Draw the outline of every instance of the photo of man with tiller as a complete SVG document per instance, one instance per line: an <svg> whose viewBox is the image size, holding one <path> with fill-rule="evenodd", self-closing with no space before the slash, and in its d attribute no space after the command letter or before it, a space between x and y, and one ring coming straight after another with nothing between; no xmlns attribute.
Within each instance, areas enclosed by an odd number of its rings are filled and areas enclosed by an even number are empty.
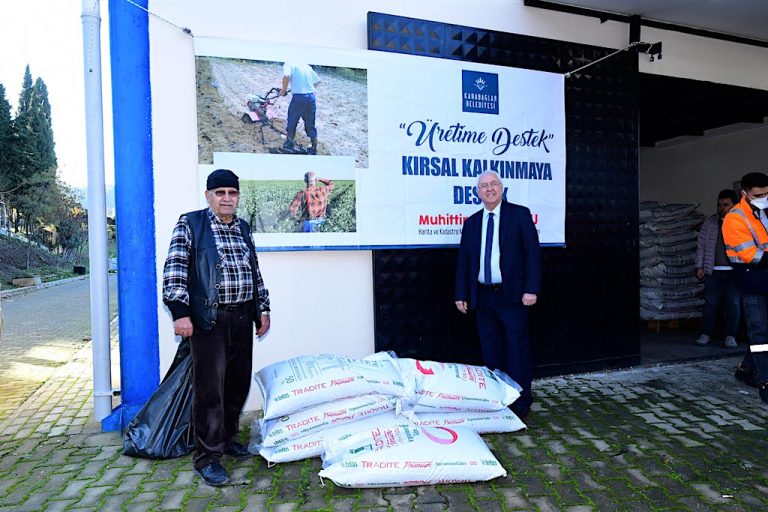
<svg viewBox="0 0 768 512"><path fill-rule="evenodd" d="M315 126L316 108L315 86L320 82L320 78L308 64L294 64L286 62L283 67L282 85L279 96L285 96L290 88L292 96L287 115L287 138L283 145L283 150L290 151L296 149L295 137L299 119L303 119L305 132L310 139L311 145L307 152L313 155L317 153L317 130Z"/></svg>

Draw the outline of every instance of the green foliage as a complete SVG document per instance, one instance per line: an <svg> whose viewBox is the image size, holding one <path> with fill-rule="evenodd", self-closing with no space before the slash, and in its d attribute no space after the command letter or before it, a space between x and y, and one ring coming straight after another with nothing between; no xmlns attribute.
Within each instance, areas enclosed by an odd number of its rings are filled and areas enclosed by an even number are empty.
<svg viewBox="0 0 768 512"><path fill-rule="evenodd" d="M34 162L38 170L56 166L56 159L53 141L51 107L49 102L47 86L43 80L39 77L32 83L29 67L27 65L23 82L19 105L15 122L19 131L28 130L29 140L21 141L27 144L27 148L32 150Z"/></svg>
<svg viewBox="0 0 768 512"><path fill-rule="evenodd" d="M41 78L37 78L33 87L32 102L32 115L30 119L32 130L35 135L33 142L34 152L37 156L36 161L36 169L43 171L57 166L57 161L55 153L53 132L52 127L51 108L48 97L47 87Z"/></svg>
<svg viewBox="0 0 768 512"><path fill-rule="evenodd" d="M64 185L59 183L59 200L57 204L54 219L54 223L58 237L57 241L66 253L71 253L78 254L87 240L87 212L82 206L73 191Z"/></svg>
<svg viewBox="0 0 768 512"><path fill-rule="evenodd" d="M300 180L250 181L241 181L241 196L238 215L248 221L255 233L281 233L302 232L301 222L297 222L290 214L289 207L297 192L305 189L305 183ZM335 187L330 195L326 215L327 222L319 229L323 232L356 232L355 182L351 180L335 180Z"/></svg>
<svg viewBox="0 0 768 512"><path fill-rule="evenodd" d="M15 171L15 163L17 159L16 136L16 132L11 113L11 106L6 97L5 87L0 83L0 198L14 186L12 176Z"/></svg>
<svg viewBox="0 0 768 512"><path fill-rule="evenodd" d="M31 75L27 66L25 73L17 117L14 121L17 136L15 142L17 156L11 178L17 186L10 194L10 200L19 211L27 220L28 224L34 223L33 218L38 219L45 217L45 212L41 211L41 206L48 207L56 180L56 160L51 119L51 109L46 85L39 77L31 84Z"/></svg>
<svg viewBox="0 0 768 512"><path fill-rule="evenodd" d="M0 200L4 201L9 211L14 212L14 224L18 232L21 219L28 240L43 243L52 248L63 250L65 257L76 257L81 251L87 237L87 221L86 214L73 191L57 179L57 163L47 86L41 78L33 79L28 65L25 70L16 118L11 118L11 106L5 96L5 89L0 83Z"/></svg>
<svg viewBox="0 0 768 512"><path fill-rule="evenodd" d="M20 94L19 105L17 113L17 117L31 110L32 99L31 101L32 93L32 88L33 84L32 77L29 65L27 65L24 73L22 85L22 90Z"/></svg>

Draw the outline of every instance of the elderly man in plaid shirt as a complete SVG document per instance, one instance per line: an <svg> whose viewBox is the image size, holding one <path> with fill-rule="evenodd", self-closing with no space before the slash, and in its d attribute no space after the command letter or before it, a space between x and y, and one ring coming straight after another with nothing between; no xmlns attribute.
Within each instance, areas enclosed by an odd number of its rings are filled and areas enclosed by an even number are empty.
<svg viewBox="0 0 768 512"><path fill-rule="evenodd" d="M249 225L235 214L239 199L239 179L231 170L219 169L208 175L205 195L210 207L182 215L175 226L163 274L163 300L172 314L175 334L189 339L193 361L194 421L197 449L194 459L194 468L207 484L215 486L225 485L230 481L227 472L219 461L223 454L242 458L250 455L246 448L234 439L238 431L239 417L249 391L252 371L253 324L257 324L257 336L263 336L270 327L270 300L260 272Z"/></svg>
<svg viewBox="0 0 768 512"><path fill-rule="evenodd" d="M331 179L317 178L315 173L310 171L306 173L304 179L307 186L296 194L289 208L290 213L298 220L303 222L303 232L314 232L318 231L320 226L324 224L330 194L335 185ZM323 186L317 186L316 182L320 182Z"/></svg>

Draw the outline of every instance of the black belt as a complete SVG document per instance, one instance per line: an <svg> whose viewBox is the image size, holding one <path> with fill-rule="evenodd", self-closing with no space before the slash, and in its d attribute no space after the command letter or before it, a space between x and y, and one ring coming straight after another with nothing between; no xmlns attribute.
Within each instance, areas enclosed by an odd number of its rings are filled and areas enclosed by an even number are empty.
<svg viewBox="0 0 768 512"><path fill-rule="evenodd" d="M498 290L502 288L503 285L500 283L487 284L483 283L478 283L482 286L488 289L494 290Z"/></svg>
<svg viewBox="0 0 768 512"><path fill-rule="evenodd" d="M219 304L218 309L226 311L240 311L244 310L248 306L252 305L253 301L246 301L248 302L229 304Z"/></svg>

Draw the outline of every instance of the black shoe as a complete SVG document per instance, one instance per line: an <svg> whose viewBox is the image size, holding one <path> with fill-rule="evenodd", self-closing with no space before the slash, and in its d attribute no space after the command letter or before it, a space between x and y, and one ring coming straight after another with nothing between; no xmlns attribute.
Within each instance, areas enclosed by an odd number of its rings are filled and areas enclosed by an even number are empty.
<svg viewBox="0 0 768 512"><path fill-rule="evenodd" d="M751 387L758 387L756 376L756 372L754 368L749 368L742 362L737 368L734 373L736 379Z"/></svg>
<svg viewBox="0 0 768 512"><path fill-rule="evenodd" d="M734 377L738 380L744 382L746 382L747 378L747 372L745 367L743 363L738 365L734 373Z"/></svg>
<svg viewBox="0 0 768 512"><path fill-rule="evenodd" d="M195 471L203 480L208 485L216 487L228 484L230 480L226 469L218 462L212 462L201 468L196 468Z"/></svg>
<svg viewBox="0 0 768 512"><path fill-rule="evenodd" d="M253 454L250 453L245 446L238 442L233 440L226 443L224 450L224 454L240 459L252 457Z"/></svg>

